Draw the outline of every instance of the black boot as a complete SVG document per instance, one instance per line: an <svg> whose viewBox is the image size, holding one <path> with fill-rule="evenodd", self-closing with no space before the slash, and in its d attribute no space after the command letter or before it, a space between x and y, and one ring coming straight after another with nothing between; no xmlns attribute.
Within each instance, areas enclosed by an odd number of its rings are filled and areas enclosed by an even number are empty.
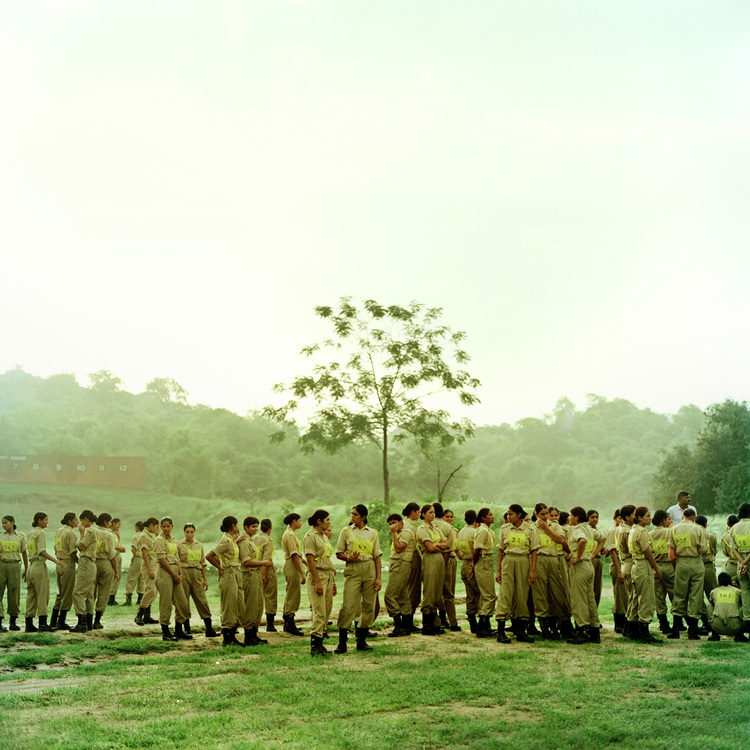
<svg viewBox="0 0 750 750"><path fill-rule="evenodd" d="M326 657L331 655L331 652L327 650L324 646L322 637L311 636L311 656L321 656Z"/></svg>
<svg viewBox="0 0 750 750"><path fill-rule="evenodd" d="M94 615L92 612L91 614L87 613L86 616L86 623L87 631L92 631L93 629L94 619Z"/></svg>
<svg viewBox="0 0 750 750"><path fill-rule="evenodd" d="M339 628L339 642L334 652L336 654L343 654L347 652L347 648L348 630L344 628Z"/></svg>
<svg viewBox="0 0 750 750"><path fill-rule="evenodd" d="M422 634L422 629L417 626L414 622L414 614L404 616L404 626L407 631L411 634Z"/></svg>
<svg viewBox="0 0 750 750"><path fill-rule="evenodd" d="M399 637L409 635L406 631L403 626L402 616L399 614L393 614L394 626L394 630L388 634L388 637Z"/></svg>
<svg viewBox="0 0 750 750"><path fill-rule="evenodd" d="M9 631L20 631L20 627L17 624L17 616L10 616L9 621Z"/></svg>
<svg viewBox="0 0 750 750"><path fill-rule="evenodd" d="M3 633L8 632L6 628L3 626L2 621L3 618L0 617L0 633Z"/></svg>
<svg viewBox="0 0 750 750"><path fill-rule="evenodd" d="M435 625L435 621L433 615L429 614L423 616L423 620L422 635L427 636L434 636L439 635L439 628Z"/></svg>
<svg viewBox="0 0 750 750"><path fill-rule="evenodd" d="M589 643L597 644L601 644L601 637L600 630L598 626L590 626L588 633L589 639Z"/></svg>
<svg viewBox="0 0 750 750"><path fill-rule="evenodd" d="M49 625L52 630L57 629L57 623L59 614L59 610L53 609Z"/></svg>
<svg viewBox="0 0 750 750"><path fill-rule="evenodd" d="M720 634L715 631L712 630L711 634L708 639L708 641L720 641L721 637L720 638Z"/></svg>
<svg viewBox="0 0 750 750"><path fill-rule="evenodd" d="M624 620L624 616L621 614L614 613L613 617L615 625L614 629L615 633L622 634Z"/></svg>
<svg viewBox="0 0 750 750"><path fill-rule="evenodd" d="M141 604L144 594L142 593L138 593L137 597L137 601L136 604L139 605Z"/></svg>
<svg viewBox="0 0 750 750"><path fill-rule="evenodd" d="M575 630L572 623L571 619L560 619L560 626L559 631L562 639L567 640L575 636Z"/></svg>
<svg viewBox="0 0 750 750"><path fill-rule="evenodd" d="M186 634L191 635L192 635L191 630L190 620L188 619L184 621L183 625L183 629Z"/></svg>
<svg viewBox="0 0 750 750"><path fill-rule="evenodd" d="M672 629L670 625L666 614L657 614L657 618L659 623L659 629L661 633L666 635L670 633Z"/></svg>
<svg viewBox="0 0 750 750"><path fill-rule="evenodd" d="M146 610L141 608L139 608L136 615L135 620L135 624L142 626L144 625L144 618Z"/></svg>
<svg viewBox="0 0 750 750"><path fill-rule="evenodd" d="M505 631L505 621L497 620L497 633L496 638L497 642L505 644L511 643L510 639L507 635Z"/></svg>
<svg viewBox="0 0 750 750"><path fill-rule="evenodd" d="M97 610L93 624L93 629L103 629L104 626L102 625L101 620L103 613L104 612L98 611Z"/></svg>
<svg viewBox="0 0 750 750"><path fill-rule="evenodd" d="M526 633L530 636L541 635L541 632L536 628L535 623L535 618L530 616L526 630Z"/></svg>
<svg viewBox="0 0 750 750"><path fill-rule="evenodd" d="M552 640L551 635L551 631L548 622L548 618L544 618L540 617L539 620L542 638L545 640Z"/></svg>
<svg viewBox="0 0 750 750"><path fill-rule="evenodd" d="M700 636L698 632L698 622L697 618L686 617L688 627L687 632L689 640L700 640Z"/></svg>
<svg viewBox="0 0 750 750"><path fill-rule="evenodd" d="M476 616L475 614L467 614L467 619L469 623L470 627L470 632L476 635L478 626Z"/></svg>
<svg viewBox="0 0 750 750"><path fill-rule="evenodd" d="M221 632L223 636L223 646L237 646L241 647L245 645L237 640L236 636L237 630L237 626L232 628L222 628Z"/></svg>
<svg viewBox="0 0 750 750"><path fill-rule="evenodd" d="M368 645L366 640L368 628L356 628L356 651L373 651L372 647Z"/></svg>
<svg viewBox="0 0 750 750"><path fill-rule="evenodd" d="M159 624L159 621L151 617L151 605L145 609L143 620L145 625L154 624Z"/></svg>
<svg viewBox="0 0 750 750"><path fill-rule="evenodd" d="M680 632L683 628L682 627L682 616L673 616L673 624L672 629L667 638L670 639L680 639Z"/></svg>
<svg viewBox="0 0 750 750"><path fill-rule="evenodd" d="M132 606L132 593L128 594L126 594L125 600L123 606Z"/></svg>
<svg viewBox="0 0 750 750"><path fill-rule="evenodd" d="M701 623L697 628L698 635L707 635L712 631L708 622L707 614L702 614L700 619Z"/></svg>
<svg viewBox="0 0 750 750"><path fill-rule="evenodd" d="M168 625L161 625L162 635L162 641L168 641L175 642L178 640L170 631Z"/></svg>
<svg viewBox="0 0 750 750"><path fill-rule="evenodd" d="M54 628L50 627L48 624L48 620L47 615L40 615L39 618L39 626L38 630L41 632L54 632Z"/></svg>
<svg viewBox="0 0 750 750"><path fill-rule="evenodd" d="M573 645L581 645L589 642L587 628L582 627L578 627L570 637L566 639L566 642Z"/></svg>
<svg viewBox="0 0 750 750"><path fill-rule="evenodd" d="M192 640L193 636L185 631L182 623L175 621L175 625L174 636L175 640Z"/></svg>
<svg viewBox="0 0 750 750"><path fill-rule="evenodd" d="M267 632L277 632L277 629L275 627L274 622L275 614L266 614L266 620L267 624L266 629Z"/></svg>
<svg viewBox="0 0 750 750"><path fill-rule="evenodd" d="M111 594L108 601L108 606L118 606L119 604L116 600L114 594Z"/></svg>
<svg viewBox="0 0 750 750"><path fill-rule="evenodd" d="M639 641L643 643L650 644L659 644L663 641L654 637L649 631L649 625L646 623L639 623L639 627L640 633Z"/></svg>
<svg viewBox="0 0 750 750"><path fill-rule="evenodd" d="M64 610L60 610L58 614L56 630L69 630L70 626L66 624L66 618L68 611Z"/></svg>
<svg viewBox="0 0 750 750"><path fill-rule="evenodd" d="M25 617L25 632L38 632L38 628L35 626L33 620L35 619L32 617Z"/></svg>
<svg viewBox="0 0 750 750"><path fill-rule="evenodd" d="M553 617L549 617L547 620L550 632L550 640L557 641L561 640L561 634L558 630L558 622L557 618Z"/></svg>
<svg viewBox="0 0 750 750"><path fill-rule="evenodd" d="M299 636L304 636L304 634L296 625L295 621L295 617L293 614L288 616L287 628L287 632L292 635Z"/></svg>
<svg viewBox="0 0 750 750"><path fill-rule="evenodd" d="M449 625L447 619L447 614L445 610L439 610L439 618L440 626L445 630L449 629Z"/></svg>
<svg viewBox="0 0 750 750"><path fill-rule="evenodd" d="M213 629L212 624L212 618L204 618L204 623L206 628L205 633L205 637L216 637L220 634Z"/></svg>
<svg viewBox="0 0 750 750"><path fill-rule="evenodd" d="M262 639L258 636L258 628L254 626L248 629L245 629L245 645L257 646L258 645L267 644L268 640Z"/></svg>
<svg viewBox="0 0 750 750"><path fill-rule="evenodd" d="M528 620L519 618L511 620L511 628L518 642L527 643L534 643L534 639L527 634L528 626Z"/></svg>
<svg viewBox="0 0 750 750"><path fill-rule="evenodd" d="M476 637L479 638L492 638L495 634L492 629L490 623L490 617L480 615L478 619Z"/></svg>
<svg viewBox="0 0 750 750"><path fill-rule="evenodd" d="M77 615L77 622L76 626L70 629L70 633L84 633L87 631L85 615Z"/></svg>
<svg viewBox="0 0 750 750"><path fill-rule="evenodd" d="M745 634L745 633L741 631L735 636L734 641L736 642L748 643L748 638Z"/></svg>

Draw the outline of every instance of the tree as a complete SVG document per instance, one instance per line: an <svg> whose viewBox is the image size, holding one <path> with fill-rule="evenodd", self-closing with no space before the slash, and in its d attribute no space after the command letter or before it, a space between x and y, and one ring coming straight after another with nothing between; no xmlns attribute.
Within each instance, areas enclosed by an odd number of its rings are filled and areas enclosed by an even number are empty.
<svg viewBox="0 0 750 750"><path fill-rule="evenodd" d="M157 377L149 381L146 386L145 393L152 395L164 403L173 403L185 405L187 404L188 393L178 382L171 378Z"/></svg>
<svg viewBox="0 0 750 750"><path fill-rule="evenodd" d="M461 404L468 406L479 402L476 391L480 383L463 368L470 356L460 347L466 335L439 323L443 310L412 301L408 306L384 306L367 299L359 309L343 296L336 310L327 306L315 307L315 314L332 325L335 337L304 348L302 354L324 360L314 365L312 374L298 377L288 386L280 384L273 388L278 393L291 392L292 398L282 407L266 406L263 415L287 425L294 420L292 415L304 401L312 406L313 412L299 437L302 450L309 453L318 448L332 454L349 445L368 441L377 446L382 456L383 497L386 508L390 509L389 441L413 437L419 445L461 443L473 433L473 425L466 419L452 421L446 409L431 407L430 398L442 393L454 393ZM283 428L272 435L273 442L280 442L287 434ZM449 360L456 362L457 368L453 370Z"/></svg>
<svg viewBox="0 0 750 750"><path fill-rule="evenodd" d="M100 370L94 373L90 373L88 377L91 389L103 393L114 393L120 391L123 384L123 380L108 370Z"/></svg>

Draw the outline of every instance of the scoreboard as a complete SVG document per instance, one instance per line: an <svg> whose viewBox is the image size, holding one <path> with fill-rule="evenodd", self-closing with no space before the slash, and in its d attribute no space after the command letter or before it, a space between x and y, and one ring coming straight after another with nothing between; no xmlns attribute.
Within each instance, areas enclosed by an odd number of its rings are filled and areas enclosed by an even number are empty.
<svg viewBox="0 0 750 750"><path fill-rule="evenodd" d="M146 483L146 457L112 457L20 455L18 456L0 456L0 482L28 484L53 484L72 486L108 487L144 490Z"/></svg>

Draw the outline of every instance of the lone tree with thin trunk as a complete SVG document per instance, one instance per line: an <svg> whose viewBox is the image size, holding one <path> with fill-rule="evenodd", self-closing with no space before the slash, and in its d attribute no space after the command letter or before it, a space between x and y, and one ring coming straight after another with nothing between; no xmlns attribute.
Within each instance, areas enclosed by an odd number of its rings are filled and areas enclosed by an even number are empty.
<svg viewBox="0 0 750 750"><path fill-rule="evenodd" d="M311 374L298 377L289 385L279 384L273 388L276 393L292 393L292 398L283 407L266 406L263 415L286 425L294 424L293 413L304 404L313 411L299 438L302 450L308 453L320 448L331 454L353 443L372 442L381 451L385 507L390 509L389 440L398 441L413 437L422 449L437 444L463 443L473 432L473 425L468 419L452 420L446 410L428 406L432 396L453 392L464 406L480 402L476 392L481 383L462 368L470 359L461 346L466 333L455 332L440 323L442 308L429 308L415 301L406 306L384 306L367 299L360 308L351 303L351 297L342 297L337 309L326 306L315 307L316 315L332 324L334 337L304 348L301 353L318 360ZM281 442L286 436L286 430L282 429L271 436L272 442Z"/></svg>

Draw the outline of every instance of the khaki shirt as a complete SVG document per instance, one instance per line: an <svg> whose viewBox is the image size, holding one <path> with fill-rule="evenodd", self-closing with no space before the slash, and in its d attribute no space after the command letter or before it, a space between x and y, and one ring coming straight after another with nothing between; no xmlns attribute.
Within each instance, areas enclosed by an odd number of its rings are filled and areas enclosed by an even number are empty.
<svg viewBox="0 0 750 750"><path fill-rule="evenodd" d="M652 552L657 563L665 563L670 562L668 544L668 533L669 529L661 526L653 529L650 533L652 544Z"/></svg>
<svg viewBox="0 0 750 750"><path fill-rule="evenodd" d="M721 548L723 553L727 558L729 560L734 560L731 550L731 545L732 529L728 529L721 538Z"/></svg>
<svg viewBox="0 0 750 750"><path fill-rule="evenodd" d="M401 560L405 562L410 562L412 559L416 549L416 538L414 533L411 529L402 528L402 529L397 536L398 541L406 544L406 548L400 552L396 552L395 547L392 540L390 558L392 560Z"/></svg>
<svg viewBox="0 0 750 750"><path fill-rule="evenodd" d="M418 527L417 534L417 542L419 545L422 554L431 554L425 549L424 544L425 541L430 541L434 544L438 544L447 540L440 529L434 525L430 525L424 522Z"/></svg>
<svg viewBox="0 0 750 750"><path fill-rule="evenodd" d="M741 520L731 528L731 546L732 550L736 549L741 553L743 557L747 556L750 551L750 518L741 519Z"/></svg>
<svg viewBox="0 0 750 750"><path fill-rule="evenodd" d="M557 557L559 552L563 551L563 545L555 542L546 531L540 529L536 523L534 523L539 538L540 546L537 553L544 556ZM553 533L564 536L562 529L558 523L554 522L547 522L547 525Z"/></svg>
<svg viewBox="0 0 750 750"><path fill-rule="evenodd" d="M96 560L96 551L98 542L98 538L96 532L96 526L91 525L85 528L83 536L79 544L83 544L83 550L80 551L79 558L86 558L90 560Z"/></svg>
<svg viewBox="0 0 750 750"><path fill-rule="evenodd" d="M157 560L164 560L171 565L175 565L179 562L178 541L172 537L167 538L160 534L156 539L154 543L154 552Z"/></svg>
<svg viewBox="0 0 750 750"><path fill-rule="evenodd" d="M650 534L645 527L638 524L634 524L630 531L628 538L628 546L634 560L640 561L646 559L646 551L651 550L653 555L653 546Z"/></svg>
<svg viewBox="0 0 750 750"><path fill-rule="evenodd" d="M585 523L580 523L572 527L569 539L570 557L571 561L577 559L578 555L579 542L583 539L585 542L584 550L579 561L590 560L596 544L594 536L594 530Z"/></svg>
<svg viewBox="0 0 750 750"><path fill-rule="evenodd" d="M282 537L282 549L285 561L291 559L293 554L297 554L301 556L302 552L300 543L296 533L289 528L287 528Z"/></svg>
<svg viewBox="0 0 750 750"><path fill-rule="evenodd" d="M595 528L587 524L594 534L595 541L605 541L606 546L606 535L597 528ZM596 555L596 558L601 558L604 550L603 546ZM598 535L602 535L600 540ZM594 557L592 554L592 559Z"/></svg>
<svg viewBox="0 0 750 750"><path fill-rule="evenodd" d="M41 557L41 552L46 550L46 536L44 530L36 526L26 537L26 547L28 555L28 559L29 563L38 560L44 561L46 559Z"/></svg>
<svg viewBox="0 0 750 750"><path fill-rule="evenodd" d="M629 549L628 542L629 535L631 530L634 526L630 526L623 522L615 531L615 547L621 564L622 563L632 559L632 555Z"/></svg>
<svg viewBox="0 0 750 750"><path fill-rule="evenodd" d="M63 526L55 532L54 539L55 556L58 560L69 561L73 554L77 554L76 544L78 540L78 536L74 530L69 526Z"/></svg>
<svg viewBox="0 0 750 750"><path fill-rule="evenodd" d="M305 557L309 554L313 556L316 569L320 571L333 569L333 564L331 560L334 551L332 546L324 533L311 528L305 535L303 539L303 546Z"/></svg>
<svg viewBox="0 0 750 750"><path fill-rule="evenodd" d="M340 533L336 549L337 553L349 555L359 552L359 560L364 561L373 560L382 555L382 553L379 542L379 535L377 530L367 524L361 529L351 526L344 527Z"/></svg>
<svg viewBox="0 0 750 750"><path fill-rule="evenodd" d="M505 524L501 527L497 545L497 550L502 550L505 555L529 555L532 551L537 550L541 546L538 532L535 526L528 522L523 521L518 528L510 524Z"/></svg>
<svg viewBox="0 0 750 750"><path fill-rule="evenodd" d="M455 553L458 548L458 535L457 530L453 526L442 519L435 519L433 525L438 527L441 531L450 545L448 551L451 556L455 557Z"/></svg>
<svg viewBox="0 0 750 750"><path fill-rule="evenodd" d="M141 535L139 542L141 550L145 549L147 553L150 562L152 566L155 564L156 558L154 546L155 546L155 537L149 532L144 530Z"/></svg>
<svg viewBox="0 0 750 750"><path fill-rule="evenodd" d="M677 557L700 557L708 551L707 539L705 530L694 522L688 521L684 521L669 528L668 533L668 542L670 547L674 549Z"/></svg>
<svg viewBox="0 0 750 750"><path fill-rule="evenodd" d="M264 561L273 561L274 548L273 541L269 536L262 532L258 532L254 538L256 546L261 549L261 554L260 559Z"/></svg>
<svg viewBox="0 0 750 750"><path fill-rule="evenodd" d="M481 550L481 556L483 557L488 555L492 556L495 543L495 533L486 523L480 523L480 525L476 530L473 539L473 549L477 549Z"/></svg>
<svg viewBox="0 0 750 750"><path fill-rule="evenodd" d="M7 561L13 561L20 562L22 558L22 553L26 551L25 535L20 532L14 532L8 533L4 531L0 533L0 560Z"/></svg>
<svg viewBox="0 0 750 750"><path fill-rule="evenodd" d="M741 613L742 598L740 590L730 586L720 586L710 591L709 598L714 607L714 615L725 620L731 618L741 618Z"/></svg>
<svg viewBox="0 0 750 750"><path fill-rule="evenodd" d="M712 563L715 561L718 548L717 538L715 533L711 532L707 532L707 538L708 552L702 556L704 563Z"/></svg>
<svg viewBox="0 0 750 750"><path fill-rule="evenodd" d="M613 549L617 550L615 544L616 536L616 532L619 527L615 526L608 531L605 538L605 549L609 552Z"/></svg>
<svg viewBox="0 0 750 750"><path fill-rule="evenodd" d="M213 550L213 551L219 559L222 568L229 567L239 567L239 549L237 544L233 537L227 532L222 537Z"/></svg>
<svg viewBox="0 0 750 750"><path fill-rule="evenodd" d="M178 553L181 567L199 569L206 567L205 556L202 544L196 540L190 543L183 539L178 544Z"/></svg>
<svg viewBox="0 0 750 750"><path fill-rule="evenodd" d="M141 557L141 548L139 543L141 536L145 531L136 532L133 537L131 543L131 552L133 556L137 557Z"/></svg>
<svg viewBox="0 0 750 750"><path fill-rule="evenodd" d="M252 538L248 537L239 542L238 542L240 565L243 574L256 573L260 573L260 567L243 566L245 561L255 561L259 559L259 551Z"/></svg>
<svg viewBox="0 0 750 750"><path fill-rule="evenodd" d="M116 555L115 544L115 537L107 528L91 527L95 529L95 533L97 537L96 554L96 559L101 560L105 559L110 560L114 559Z"/></svg>
<svg viewBox="0 0 750 750"><path fill-rule="evenodd" d="M457 537L458 543L458 547L462 554L464 560L472 561L474 545L473 541L478 527L467 525L459 531Z"/></svg>

